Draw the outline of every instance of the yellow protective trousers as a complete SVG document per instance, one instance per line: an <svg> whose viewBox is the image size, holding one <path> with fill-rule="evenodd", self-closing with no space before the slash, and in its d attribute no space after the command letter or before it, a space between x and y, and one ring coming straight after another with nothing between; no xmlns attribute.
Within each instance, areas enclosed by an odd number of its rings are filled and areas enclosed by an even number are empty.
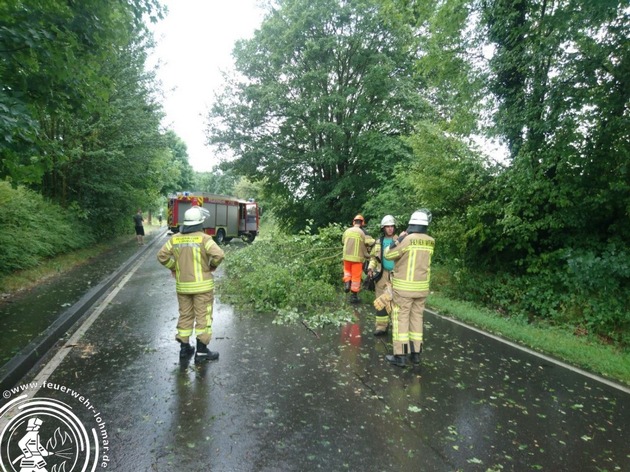
<svg viewBox="0 0 630 472"><path fill-rule="evenodd" d="M177 293L177 297L179 305L179 315L176 338L184 343L188 343L190 338L195 330L196 338L204 344L208 345L210 341L212 332L213 291L194 294L185 294Z"/></svg>
<svg viewBox="0 0 630 472"><path fill-rule="evenodd" d="M388 285L391 287L390 275L390 271L383 269L382 275L378 281L375 285L375 298L380 297L384 293L386 288ZM376 330L387 330L389 323L389 315L385 309L381 309L383 310L378 310L376 314L375 327Z"/></svg>
<svg viewBox="0 0 630 472"><path fill-rule="evenodd" d="M426 296L422 297L414 298L401 297L397 291L394 291L393 309L391 314L392 318L392 329L393 355L402 355L414 352L421 352L423 340L423 314L426 298Z"/></svg>

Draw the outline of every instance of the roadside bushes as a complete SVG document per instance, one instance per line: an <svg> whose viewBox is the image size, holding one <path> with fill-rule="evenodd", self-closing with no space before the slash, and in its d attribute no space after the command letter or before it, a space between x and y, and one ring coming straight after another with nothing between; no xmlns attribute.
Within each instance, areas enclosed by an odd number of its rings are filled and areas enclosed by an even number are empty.
<svg viewBox="0 0 630 472"><path fill-rule="evenodd" d="M71 212L63 209L57 205L47 202L40 194L21 187L13 189L7 181L0 181L0 261L0 273L4 274L34 267L47 258L88 246L94 242L90 227L73 216Z"/></svg>
<svg viewBox="0 0 630 472"><path fill-rule="evenodd" d="M315 320L315 324L339 321L346 318L347 314L339 310L340 300L342 237L344 228L338 225L332 225L321 229L315 234L310 234L311 228L307 228L296 236L278 235L272 239L258 239L250 246L236 249L228 246L224 265L227 276L220 280L218 289L221 295L233 302L248 305L258 311L267 312L274 312L279 315L276 322L293 321L302 317Z"/></svg>
<svg viewBox="0 0 630 472"><path fill-rule="evenodd" d="M630 350L630 292L627 288L630 284L630 253L622 246L610 243L598 251L581 249L561 250L532 258L525 273L511 274L506 272L494 273L461 268L451 272L452 277L438 288L444 295L484 305L508 317L526 322L541 320L560 326L570 327L577 333L595 335L626 350Z"/></svg>

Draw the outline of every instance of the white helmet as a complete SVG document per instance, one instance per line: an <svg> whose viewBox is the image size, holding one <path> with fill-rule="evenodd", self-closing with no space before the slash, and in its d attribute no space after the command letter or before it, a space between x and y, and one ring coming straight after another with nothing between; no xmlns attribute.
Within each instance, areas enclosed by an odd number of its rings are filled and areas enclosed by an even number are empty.
<svg viewBox="0 0 630 472"><path fill-rule="evenodd" d="M394 217L391 215L385 215L381 221L380 226L382 228L386 226L395 226L396 224Z"/></svg>
<svg viewBox="0 0 630 472"><path fill-rule="evenodd" d="M184 226L192 226L200 224L204 221L209 212L202 208L197 206L193 206L185 212L184 217Z"/></svg>
<svg viewBox="0 0 630 472"><path fill-rule="evenodd" d="M35 431L39 429L43 422L39 418L35 417L29 419L27 425L27 431Z"/></svg>
<svg viewBox="0 0 630 472"><path fill-rule="evenodd" d="M409 225L417 225L428 226L431 221L431 212L426 209L421 209L414 212L411 216L409 221Z"/></svg>

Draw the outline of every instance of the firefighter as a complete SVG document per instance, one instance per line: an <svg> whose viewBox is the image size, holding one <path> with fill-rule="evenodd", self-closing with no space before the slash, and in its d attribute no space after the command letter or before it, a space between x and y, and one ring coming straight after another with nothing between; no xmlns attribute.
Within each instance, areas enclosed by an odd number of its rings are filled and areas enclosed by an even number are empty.
<svg viewBox="0 0 630 472"><path fill-rule="evenodd" d="M360 290L364 262L369 256L369 248L374 245L375 240L364 231L365 221L362 215L358 214L353 220L353 226L347 229L343 235L343 254L344 272L343 276L344 290L346 293L351 292L350 303L359 303L358 294Z"/></svg>
<svg viewBox="0 0 630 472"><path fill-rule="evenodd" d="M372 251L368 268L368 276L374 280L375 284L375 298L379 297L384 293L386 288L390 283L391 272L394 267L394 262L383 258L384 249L390 245L397 237L395 233L395 227L396 223L393 215L385 215L381 221L381 236L377 239ZM387 334L389 322L389 316L386 309L377 310L374 336L382 336Z"/></svg>
<svg viewBox="0 0 630 472"><path fill-rule="evenodd" d="M202 224L208 212L197 206L193 206L185 212L183 225L180 233L173 235L160 250L157 255L157 260L171 271L176 280L176 289L179 307L176 339L180 344L180 358L187 359L195 352L189 341L194 329L196 333L196 345L195 362L218 359L220 353L209 351L208 346L211 336L214 282L213 273L224 258L224 252L214 241L212 237L203 232Z"/></svg>
<svg viewBox="0 0 630 472"><path fill-rule="evenodd" d="M386 360L396 366L404 367L407 363L408 354L414 364L419 364L423 341L423 314L425 302L429 292L431 258L434 250L434 239L426 234L431 218L430 212L424 208L411 214L407 231L402 232L384 252L384 259L395 262L392 278L393 295L392 326L393 355L387 355Z"/></svg>

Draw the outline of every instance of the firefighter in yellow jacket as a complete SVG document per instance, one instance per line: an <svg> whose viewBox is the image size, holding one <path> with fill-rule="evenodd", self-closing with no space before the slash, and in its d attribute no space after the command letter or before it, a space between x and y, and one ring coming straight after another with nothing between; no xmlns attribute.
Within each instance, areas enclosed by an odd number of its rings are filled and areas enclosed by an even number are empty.
<svg viewBox="0 0 630 472"><path fill-rule="evenodd" d="M351 303L359 303L358 293L360 291L363 266L364 261L370 256L369 249L376 241L363 230L365 223L363 216L359 214L353 220L353 226L347 229L343 235L343 256L344 270L343 279L345 292L352 292L350 299Z"/></svg>
<svg viewBox="0 0 630 472"><path fill-rule="evenodd" d="M426 298L429 294L430 272L431 261L434 250L434 239L426 234L431 218L430 211L422 209L415 212L411 215L407 231L402 233L384 253L384 258L395 262L392 278L393 294L392 327L393 355L387 355L386 360L394 365L402 367L407 366L408 355L414 364L419 364L423 341L423 314Z"/></svg>
<svg viewBox="0 0 630 472"><path fill-rule="evenodd" d="M212 237L203 232L202 224L207 213L204 209L194 206L185 212L181 234L174 234L160 250L157 255L158 261L171 271L176 280L176 289L179 307L176 339L180 344L180 358L189 358L195 351L189 342L194 330L196 333L196 344L195 362L218 359L220 353L209 351L208 346L211 336L214 284L213 273L225 257L223 250L213 241Z"/></svg>
<svg viewBox="0 0 630 472"><path fill-rule="evenodd" d="M384 250L398 237L395 233L395 227L396 223L393 215L385 215L381 221L381 236L377 239L371 254L368 270L368 277L374 279L375 283L375 298L380 297L385 291L387 286L391 284L390 275L394 267L394 262L383 258ZM376 311L376 322L374 336L383 336L387 334L389 322L389 316L385 308Z"/></svg>

